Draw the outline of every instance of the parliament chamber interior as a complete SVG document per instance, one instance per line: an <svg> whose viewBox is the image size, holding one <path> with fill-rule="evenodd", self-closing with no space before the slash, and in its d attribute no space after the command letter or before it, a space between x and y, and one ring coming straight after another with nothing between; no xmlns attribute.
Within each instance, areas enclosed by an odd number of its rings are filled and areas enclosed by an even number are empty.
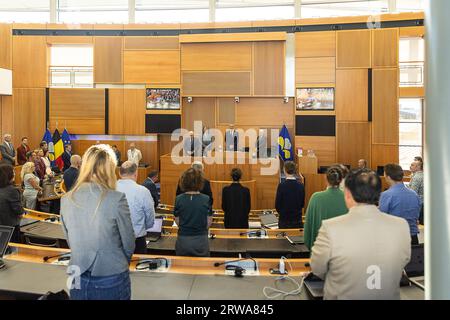
<svg viewBox="0 0 450 320"><path fill-rule="evenodd" d="M448 264L450 258L448 170L444 159L449 158L450 82L448 1L319 1L215 1L101 1L42 0L36 1L0 1L0 129L1 133L0 190L0 300L70 299L75 300L416 300L450 299Z"/></svg>

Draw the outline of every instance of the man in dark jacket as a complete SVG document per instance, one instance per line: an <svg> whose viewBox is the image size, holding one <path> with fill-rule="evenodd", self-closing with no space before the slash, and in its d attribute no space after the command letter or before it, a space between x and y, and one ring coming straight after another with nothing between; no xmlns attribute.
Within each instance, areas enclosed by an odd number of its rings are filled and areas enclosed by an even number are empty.
<svg viewBox="0 0 450 320"><path fill-rule="evenodd" d="M80 156L78 155L73 155L70 160L71 164L71 165L64 173L63 178L66 189L66 191L70 191L75 184L77 179L78 179L79 174L79 170L81 166L82 160Z"/></svg>
<svg viewBox="0 0 450 320"><path fill-rule="evenodd" d="M238 168L233 168L231 174L233 182L232 184L223 188L222 193L222 208L224 212L224 224L225 228L244 229L249 229L249 224L248 219L251 208L251 203L250 190L239 183L243 172Z"/></svg>
<svg viewBox="0 0 450 320"><path fill-rule="evenodd" d="M68 143L65 147L65 150L63 154L62 153L62 157L64 164L63 172L70 168L71 164L72 150L72 146L69 144Z"/></svg>
<svg viewBox="0 0 450 320"><path fill-rule="evenodd" d="M147 188L150 192L154 202L154 209L156 210L157 207L159 203L159 197L156 184L158 180L158 171L151 171L146 179L143 183L142 185Z"/></svg>
<svg viewBox="0 0 450 320"><path fill-rule="evenodd" d="M286 180L278 185L276 196L275 207L279 215L279 221L278 225L280 229L295 229L303 227L302 216L302 210L304 206L305 192L304 186L299 182L295 176L296 170L296 164L288 160L284 165L284 169Z"/></svg>

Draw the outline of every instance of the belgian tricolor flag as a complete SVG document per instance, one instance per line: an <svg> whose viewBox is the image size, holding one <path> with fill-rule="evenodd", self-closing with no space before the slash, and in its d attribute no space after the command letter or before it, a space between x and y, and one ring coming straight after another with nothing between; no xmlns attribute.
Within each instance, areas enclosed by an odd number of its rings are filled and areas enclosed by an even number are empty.
<svg viewBox="0 0 450 320"><path fill-rule="evenodd" d="M63 163L62 155L64 152L64 145L59 132L56 128L53 135L54 155L54 161L55 165L59 167L62 170L64 166L64 161Z"/></svg>

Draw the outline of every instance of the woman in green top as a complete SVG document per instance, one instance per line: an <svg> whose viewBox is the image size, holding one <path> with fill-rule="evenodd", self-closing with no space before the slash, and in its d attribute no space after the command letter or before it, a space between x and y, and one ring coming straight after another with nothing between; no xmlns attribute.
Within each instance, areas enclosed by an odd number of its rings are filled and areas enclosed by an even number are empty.
<svg viewBox="0 0 450 320"><path fill-rule="evenodd" d="M346 206L343 191L339 188L340 184L343 179L343 174L341 169L337 166L333 166L328 169L326 175L328 183L328 188L324 191L314 193L310 199L306 213L306 221L304 229L304 238L306 246L311 250L314 244L323 220L333 218L347 213L348 209Z"/></svg>
<svg viewBox="0 0 450 320"><path fill-rule="evenodd" d="M175 220L178 227L178 235L175 248L177 256L193 256L206 257L210 255L209 251L208 230L212 222L212 213L209 196L200 193L204 183L204 179L201 171L191 168L184 172L180 180L180 189L184 192L176 197L174 212Z"/></svg>

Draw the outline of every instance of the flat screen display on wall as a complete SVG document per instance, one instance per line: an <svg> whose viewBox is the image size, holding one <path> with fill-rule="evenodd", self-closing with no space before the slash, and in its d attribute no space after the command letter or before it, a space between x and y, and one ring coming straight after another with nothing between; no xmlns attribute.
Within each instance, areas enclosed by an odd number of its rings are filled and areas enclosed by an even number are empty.
<svg viewBox="0 0 450 320"><path fill-rule="evenodd" d="M169 109L176 110L180 109L180 88L146 88L146 96L147 100L146 105L147 110L162 109Z"/></svg>
<svg viewBox="0 0 450 320"><path fill-rule="evenodd" d="M298 88L296 94L297 100L297 104L296 106L297 110L334 110L334 88Z"/></svg>

